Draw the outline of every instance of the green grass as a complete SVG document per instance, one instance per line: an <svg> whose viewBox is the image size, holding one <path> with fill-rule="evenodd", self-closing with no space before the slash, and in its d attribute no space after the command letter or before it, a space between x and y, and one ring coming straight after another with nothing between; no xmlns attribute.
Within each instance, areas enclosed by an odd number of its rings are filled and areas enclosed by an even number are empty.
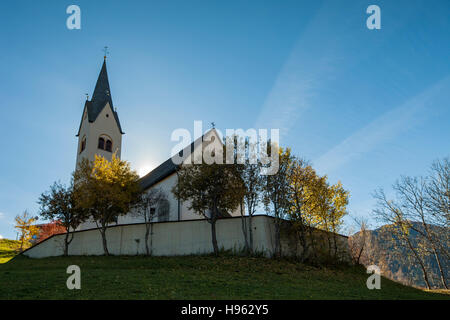
<svg viewBox="0 0 450 320"><path fill-rule="evenodd" d="M1 239L0 240L0 264L5 263L11 259L17 254L20 247L20 242L15 240Z"/></svg>
<svg viewBox="0 0 450 320"><path fill-rule="evenodd" d="M31 259L19 256L7 263L0 265L0 299L227 299L449 299L450 296L427 292L398 284L382 277L381 290L367 290L366 285L367 275L362 267L347 267L319 268L299 264L291 261L260 258L248 258L225 255L218 258L210 256L161 257L126 256L106 257L63 257L39 259ZM67 290L66 285L67 276L66 268L73 263L81 268L81 290Z"/></svg>

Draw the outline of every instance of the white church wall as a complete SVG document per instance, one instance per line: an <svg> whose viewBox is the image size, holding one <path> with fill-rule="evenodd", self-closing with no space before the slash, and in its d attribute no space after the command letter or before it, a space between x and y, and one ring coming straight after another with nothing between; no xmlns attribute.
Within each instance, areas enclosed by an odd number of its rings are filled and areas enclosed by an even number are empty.
<svg viewBox="0 0 450 320"><path fill-rule="evenodd" d="M200 254L213 252L211 240L211 225L205 220L194 220L190 221L164 222L154 223L153 232L152 250L154 255L160 256ZM132 224L130 225L120 225L111 227L106 231L109 253L115 255L136 255L145 254L145 224ZM244 238L242 232L240 218L218 219L216 228L219 247L228 250L241 250L244 246ZM69 247L69 255L103 255L103 250L100 232L96 229L74 232L74 237ZM254 249L269 256L273 251L271 238L274 228L270 226L273 222L272 218L265 216L255 216L253 220L254 232ZM63 254L64 235L56 235L26 250L23 255L33 258L41 258L53 256L59 256Z"/></svg>
<svg viewBox="0 0 450 320"><path fill-rule="evenodd" d="M211 238L211 225L205 220L190 220L192 221L158 222L153 224L152 254L156 256L168 256L213 253ZM106 231L108 249L111 255L145 255L145 224L132 224L130 225L120 225L111 227ZM219 248L238 251L244 248L245 243L241 225L241 218L235 217L217 220L216 229L217 239ZM254 250L267 256L272 256L275 250L275 227L273 218L263 215L253 217ZM104 255L100 232L96 229L75 232L69 248L69 255ZM42 258L63 255L64 235L55 235L23 252L23 255L33 258ZM298 237L288 232L283 232L281 240L283 254L288 256L301 254L301 247L298 241ZM340 244L340 257L345 260L350 261L347 238L337 234L337 239ZM327 243L324 232L316 232L318 243L327 248Z"/></svg>

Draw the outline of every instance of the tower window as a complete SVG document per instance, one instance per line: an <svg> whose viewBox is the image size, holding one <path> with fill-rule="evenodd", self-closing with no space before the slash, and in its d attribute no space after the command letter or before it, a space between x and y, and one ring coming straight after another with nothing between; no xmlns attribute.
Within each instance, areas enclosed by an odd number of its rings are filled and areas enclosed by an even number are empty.
<svg viewBox="0 0 450 320"><path fill-rule="evenodd" d="M111 140L107 140L106 143L106 145L105 150L111 152L112 152L112 142Z"/></svg>
<svg viewBox="0 0 450 320"><path fill-rule="evenodd" d="M105 148L105 139L101 137L100 137L98 141L98 148L104 150Z"/></svg>
<svg viewBox="0 0 450 320"><path fill-rule="evenodd" d="M99 137L98 144L98 149L104 150L110 152L112 152L113 143L109 136L103 135Z"/></svg>

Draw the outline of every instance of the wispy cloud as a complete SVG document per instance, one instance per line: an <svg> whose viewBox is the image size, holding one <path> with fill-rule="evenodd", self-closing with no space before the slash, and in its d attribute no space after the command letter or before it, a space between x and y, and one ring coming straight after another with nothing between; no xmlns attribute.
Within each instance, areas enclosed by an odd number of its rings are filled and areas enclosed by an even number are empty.
<svg viewBox="0 0 450 320"><path fill-rule="evenodd" d="M370 151L377 146L386 141L410 129L425 120L432 111L434 106L440 106L440 103L435 103L438 98L441 101L447 101L450 97L450 76L447 76L434 84L419 94L413 97L401 105L383 114L364 127L357 131L314 161L316 168L321 172L331 172L351 161L355 160L365 153Z"/></svg>
<svg viewBox="0 0 450 320"><path fill-rule="evenodd" d="M350 55L356 43L360 43L361 34L353 32L359 29L361 25L359 7L351 7L344 21L341 13L342 1L324 1L321 7L301 32L293 49L280 71L265 101L255 124L255 128L264 128L268 127L280 129L281 136L287 135L292 127L298 123L298 119L310 108L316 107L317 97L327 93L329 82L336 80L341 72L355 64L366 55L368 51L361 52L357 58Z"/></svg>
<svg viewBox="0 0 450 320"><path fill-rule="evenodd" d="M4 238L0 233L0 239L3 239Z"/></svg>
<svg viewBox="0 0 450 320"><path fill-rule="evenodd" d="M302 32L290 55L280 71L263 105L262 110L257 119L255 125L256 128L263 128L267 127L280 129L281 136L287 135L290 128L294 125L296 121L312 104L312 99L317 95L319 90L323 87L325 80L333 77L337 65L337 61L340 57L342 44L335 42L321 41L317 38L319 29L325 33L327 29L324 25L332 26L335 17L332 16L334 11L327 6L322 7ZM334 29L333 32L344 34L344 30L339 30ZM327 38L326 34L321 34L322 41Z"/></svg>

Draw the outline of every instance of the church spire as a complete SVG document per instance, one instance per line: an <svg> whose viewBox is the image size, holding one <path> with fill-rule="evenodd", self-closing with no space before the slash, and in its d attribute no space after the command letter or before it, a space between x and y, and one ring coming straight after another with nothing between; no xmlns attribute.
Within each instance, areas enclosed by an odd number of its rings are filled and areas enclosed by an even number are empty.
<svg viewBox="0 0 450 320"><path fill-rule="evenodd" d="M109 104L111 108L113 115L118 127L121 134L124 134L121 127L118 115L113 105L108 76L106 64L106 58L104 58L103 64L99 74L91 100L87 99L85 106L87 109L88 120L92 123L96 120L98 116L107 104ZM80 125L77 136L80 134L81 126L81 122Z"/></svg>
<svg viewBox="0 0 450 320"><path fill-rule="evenodd" d="M98 113L101 111L108 101L110 105L114 111L110 89L107 71L106 64L106 58L104 58L103 64L97 80L97 81L92 97L91 101L94 113Z"/></svg>

